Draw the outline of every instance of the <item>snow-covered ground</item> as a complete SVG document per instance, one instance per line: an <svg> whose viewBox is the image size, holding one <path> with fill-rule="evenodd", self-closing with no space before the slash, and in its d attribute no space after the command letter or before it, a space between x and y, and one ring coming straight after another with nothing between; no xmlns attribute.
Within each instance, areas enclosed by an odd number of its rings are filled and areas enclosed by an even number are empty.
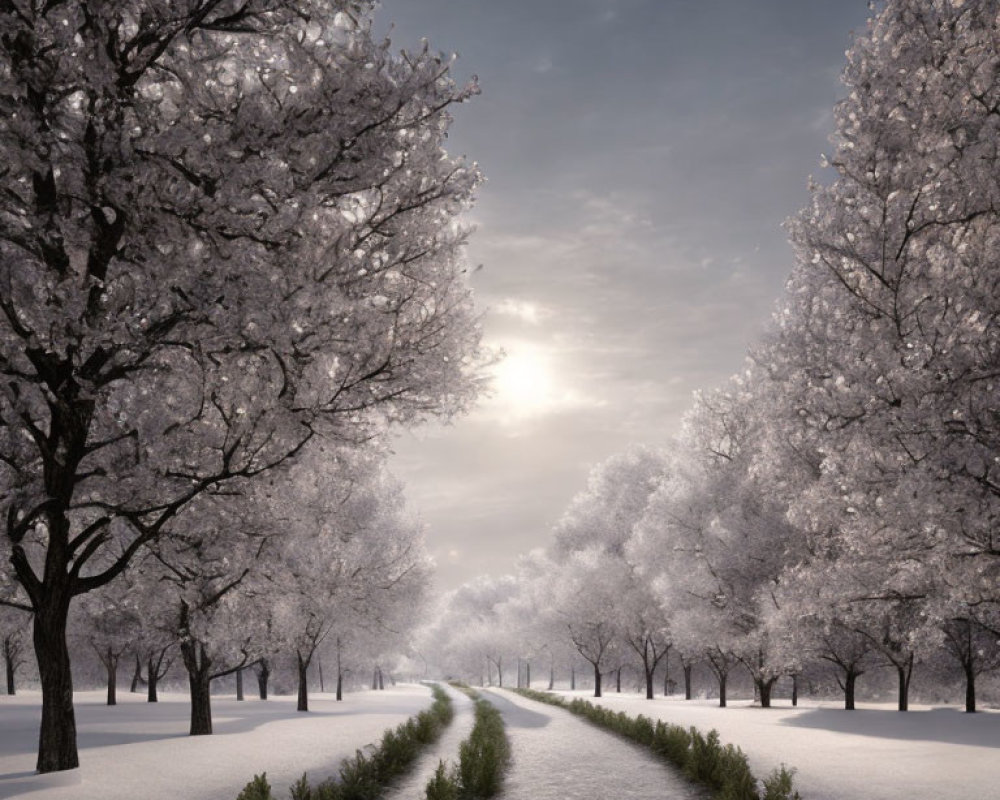
<svg viewBox="0 0 1000 800"><path fill-rule="evenodd" d="M986 800L1000 797L1000 712L986 711L969 716L958 708L912 705L909 712L899 713L892 704L859 704L857 711L846 712L834 702L801 701L797 709L782 701L770 710L752 706L749 701L730 701L729 708L719 708L716 700L685 700L675 697L650 701L633 694L609 694L597 700L584 692L558 692L565 697L580 697L634 715L639 713L683 726L694 726L705 732L717 728L722 742L735 744L746 751L755 774L763 776L782 763L798 770L794 782L805 800Z"/></svg>
<svg viewBox="0 0 1000 800"><path fill-rule="evenodd" d="M36 775L34 770L40 710L40 694L28 692L12 697L0 696L0 798L22 797L39 800L233 800L254 773L266 772L278 798L287 798L287 786L305 772L317 781L336 772L342 759L380 738L383 732L430 705L431 693L424 685L397 685L384 691L349 693L339 704L329 694L310 695L310 713L295 712L295 697L279 696L264 702L250 698L243 702L213 696L213 736L187 736L189 706L186 694L160 694L160 703L148 705L142 696L119 692L119 706L107 707L104 692L79 692L75 695L81 768L63 773Z"/></svg>
<svg viewBox="0 0 1000 800"><path fill-rule="evenodd" d="M512 749L512 761L500 800L647 800L665 798L672 800L693 800L702 796L701 792L682 779L678 773L640 748L593 726L565 710L530 700L505 691L491 689L483 694L502 712Z"/></svg>

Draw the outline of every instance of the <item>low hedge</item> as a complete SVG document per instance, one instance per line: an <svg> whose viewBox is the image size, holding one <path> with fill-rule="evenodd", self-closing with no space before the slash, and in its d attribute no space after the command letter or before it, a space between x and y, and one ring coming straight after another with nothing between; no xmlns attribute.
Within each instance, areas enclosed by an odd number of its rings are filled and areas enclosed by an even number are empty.
<svg viewBox="0 0 1000 800"><path fill-rule="evenodd" d="M422 750L439 738L442 732L452 721L454 714L450 697L439 685L432 687L434 701L429 709L422 711L396 727L385 731L379 744L374 747L369 755L357 750L355 756L344 760L340 766L339 779L329 778L314 786L310 785L305 774L290 787L290 800L377 800L394 780L409 770ZM274 800L265 772L254 777L238 795L237 800Z"/></svg>
<svg viewBox="0 0 1000 800"><path fill-rule="evenodd" d="M425 794L426 800L479 800L495 796L501 790L504 773L510 761L510 745L505 732L502 716L496 708L476 692L461 684L452 684L472 698L475 705L475 722L469 737L459 745L459 763L448 772L443 761L439 763L437 770L427 785Z"/></svg>
<svg viewBox="0 0 1000 800"><path fill-rule="evenodd" d="M564 708L605 729L610 730L649 749L661 758L679 769L687 778L710 789L717 800L802 800L792 786L793 771L782 766L762 781L762 793L758 789L757 780L752 774L745 753L732 745L721 745L717 731L713 730L706 736L693 727L687 729L643 716L631 717L624 712L616 712L578 698L567 702L558 696L529 689L514 689L517 693L534 700Z"/></svg>

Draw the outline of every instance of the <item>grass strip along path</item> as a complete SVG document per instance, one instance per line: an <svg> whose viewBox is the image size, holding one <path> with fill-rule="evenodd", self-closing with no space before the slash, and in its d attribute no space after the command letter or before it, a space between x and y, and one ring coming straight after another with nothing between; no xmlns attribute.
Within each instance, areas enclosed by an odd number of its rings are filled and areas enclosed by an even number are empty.
<svg viewBox="0 0 1000 800"><path fill-rule="evenodd" d="M475 722L469 737L459 745L459 763L447 771L444 761L440 761L434 776L426 785L425 800L485 800L498 794L503 784L504 774L510 762L511 750L501 713L477 692L461 684L452 684L473 699L475 710Z"/></svg>
<svg viewBox="0 0 1000 800"><path fill-rule="evenodd" d="M613 732L648 749L660 758L677 768L690 780L711 790L716 800L801 800L800 795L792 788L792 772L782 766L762 781L762 788L758 791L758 782L751 772L745 755L739 747L720 744L718 732L713 730L706 736L693 727L689 729L650 719L642 715L631 717L623 712L615 712L578 698L568 702L555 695L528 689L513 689L515 693L533 700L566 709L600 727Z"/></svg>
<svg viewBox="0 0 1000 800"><path fill-rule="evenodd" d="M346 759L341 763L339 779L329 778L314 786L310 784L305 774L290 788L290 800L376 800L382 796L391 784L412 768L421 752L437 740L452 720L454 715L451 699L440 686L435 685L431 687L434 700L430 708L421 712L394 728L385 731L379 744L367 756L359 749L353 758ZM254 777L239 794L235 800L275 800L265 772Z"/></svg>

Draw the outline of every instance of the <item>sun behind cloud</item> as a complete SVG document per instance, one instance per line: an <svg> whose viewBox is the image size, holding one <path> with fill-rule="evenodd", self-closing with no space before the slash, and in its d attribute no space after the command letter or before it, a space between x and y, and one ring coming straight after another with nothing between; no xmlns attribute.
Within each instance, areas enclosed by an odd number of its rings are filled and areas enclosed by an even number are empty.
<svg viewBox="0 0 1000 800"><path fill-rule="evenodd" d="M585 406L594 407L602 406L603 402L576 388L572 382L572 373L567 373L556 351L543 345L522 340L503 343L504 356L492 369L492 395L481 407L481 412L491 417L496 417L506 423L518 423L555 413Z"/></svg>

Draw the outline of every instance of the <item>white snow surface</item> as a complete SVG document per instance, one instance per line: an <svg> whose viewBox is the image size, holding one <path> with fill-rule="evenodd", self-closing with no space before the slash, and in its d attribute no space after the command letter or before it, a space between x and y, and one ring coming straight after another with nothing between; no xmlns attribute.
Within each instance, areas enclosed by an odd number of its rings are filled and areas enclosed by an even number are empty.
<svg viewBox="0 0 1000 800"><path fill-rule="evenodd" d="M35 765L41 696L36 692L0 697L0 798L25 798L37 800L233 800L255 773L266 772L276 798L288 798L288 786L306 771L315 783L337 773L342 759L379 740L385 728L394 727L430 705L432 696L426 686L401 684L385 690L347 693L340 703L330 694L310 694L310 712L296 713L296 697L274 696L266 701L212 696L214 735L189 737L189 701L185 694L160 693L159 703L147 704L143 695L119 692L117 706L107 707L105 692L76 692L75 700L81 768L38 776Z"/></svg>
<svg viewBox="0 0 1000 800"><path fill-rule="evenodd" d="M499 800L661 800L696 800L704 794L682 778L679 773L640 747L594 726L565 710L524 698L502 690L489 690L483 695L501 711L511 745L512 760Z"/></svg>
<svg viewBox="0 0 1000 800"><path fill-rule="evenodd" d="M910 712L896 712L894 704L859 703L856 711L845 711L839 703L800 699L797 709L780 700L771 709L762 709L745 700L730 701L727 708L718 707L718 700L697 699L686 701L677 696L652 700L633 694L607 694L601 699L579 692L556 692L566 698L579 697L631 715L639 714L686 727L693 726L705 733L714 728L719 731L721 743L738 745L747 755L755 775L762 778L781 763L796 769L794 783L804 800L987 800L1000 797L1000 712L990 710L967 715L961 708L910 704Z"/></svg>

